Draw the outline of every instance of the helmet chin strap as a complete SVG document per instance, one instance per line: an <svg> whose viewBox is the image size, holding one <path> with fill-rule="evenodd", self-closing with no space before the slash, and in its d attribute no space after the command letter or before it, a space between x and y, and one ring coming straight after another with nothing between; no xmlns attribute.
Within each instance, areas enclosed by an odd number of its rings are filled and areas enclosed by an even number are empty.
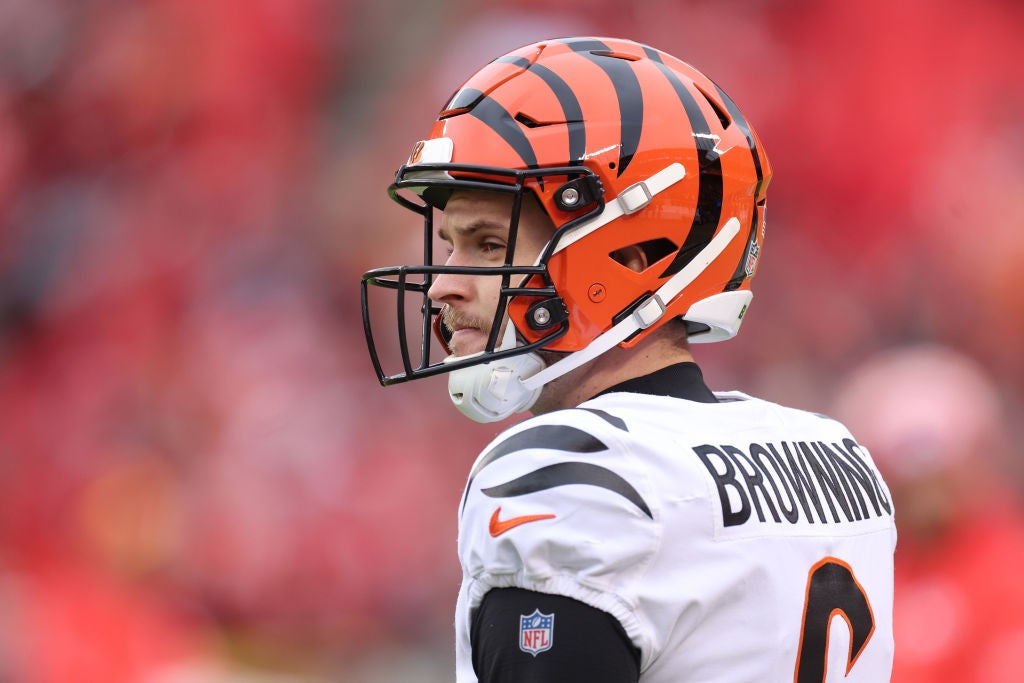
<svg viewBox="0 0 1024 683"><path fill-rule="evenodd" d="M739 221L733 216L689 264L669 279L654 293L636 307L633 313L593 340L585 347L546 367L537 353L528 353L455 370L449 373L449 393L453 402L462 413L478 422L495 422L530 409L538 398L544 385L591 361L639 331L650 327L665 314L666 305L701 274L722 252L740 231ZM748 291L722 292L704 301L719 297L717 307L726 319L734 320L733 334L751 297ZM513 349L517 342L514 325L507 323L502 341L496 350Z"/></svg>

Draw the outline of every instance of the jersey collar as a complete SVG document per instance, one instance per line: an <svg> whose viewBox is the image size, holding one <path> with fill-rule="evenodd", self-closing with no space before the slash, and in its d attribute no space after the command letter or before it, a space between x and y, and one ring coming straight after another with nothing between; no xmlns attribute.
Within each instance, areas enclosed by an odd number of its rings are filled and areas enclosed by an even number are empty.
<svg viewBox="0 0 1024 683"><path fill-rule="evenodd" d="M622 392L666 396L703 403L715 403L719 401L705 383L700 369L695 362L685 362L671 365L646 375L621 382L599 393L598 396L610 393Z"/></svg>

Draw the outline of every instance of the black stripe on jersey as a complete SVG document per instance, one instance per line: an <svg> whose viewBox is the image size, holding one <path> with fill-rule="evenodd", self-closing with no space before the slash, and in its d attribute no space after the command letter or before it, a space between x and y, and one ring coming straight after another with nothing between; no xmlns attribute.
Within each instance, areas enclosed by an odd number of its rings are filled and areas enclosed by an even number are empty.
<svg viewBox="0 0 1024 683"><path fill-rule="evenodd" d="M575 453L591 453L607 450L607 445L590 434L577 428L563 425L538 425L518 433L502 441L484 455L480 460L470 476L474 477L482 469L497 459L514 452L534 448L543 448L549 450L557 450Z"/></svg>
<svg viewBox="0 0 1024 683"><path fill-rule="evenodd" d="M679 272L712 240L721 218L723 187L721 160L708 123L696 100L674 71L664 64L660 54L652 48L644 47L645 53L656 65L672 86L683 107L688 119L698 153L699 175L698 202L695 214L685 240L673 260L659 277L667 277Z"/></svg>
<svg viewBox="0 0 1024 683"><path fill-rule="evenodd" d="M620 155L617 176L621 176L630 163L638 148L643 124L643 96L639 81L629 61L611 56L609 47L600 41L584 39L567 39L562 42L599 67L606 73L611 81L618 100L621 124L620 129Z"/></svg>
<svg viewBox="0 0 1024 683"><path fill-rule="evenodd" d="M628 432L629 431L625 421L606 412L598 409L588 408L580 408L580 409L598 416L611 425L622 431Z"/></svg>
<svg viewBox="0 0 1024 683"><path fill-rule="evenodd" d="M645 501L630 483L611 470L594 464L579 462L566 462L546 466L501 485L482 489L482 493L492 498L515 497L566 485L588 485L607 489L625 498L638 507L644 514L653 519L653 515Z"/></svg>
<svg viewBox="0 0 1024 683"><path fill-rule="evenodd" d="M484 95L469 113L476 118L487 125L513 148L528 168L537 168L538 164L536 155L531 143L509 112L501 104Z"/></svg>
<svg viewBox="0 0 1024 683"><path fill-rule="evenodd" d="M463 507L472 482L481 470L501 457L520 451L533 448L539 448L576 453L591 453L607 450L607 445L583 430L563 425L538 425L518 433L502 441L483 455L470 473L463 502Z"/></svg>
<svg viewBox="0 0 1024 683"><path fill-rule="evenodd" d="M747 122L734 102L723 90L716 85L716 90L723 101L729 114L746 138L753 160L757 181L754 192L755 202L760 193L764 181L762 164L759 156L755 139ZM735 271L730 283L730 287L738 287L746 277L746 263L751 242L756 239L756 231L758 227L758 213L755 209L751 218L751 222L747 241L748 247L741 255Z"/></svg>
<svg viewBox="0 0 1024 683"><path fill-rule="evenodd" d="M586 131L581 106L575 94L567 83L563 79L550 69L540 64L534 64L529 70L541 78L553 92L558 100L563 112L568 127L569 145L569 164L581 161L586 152Z"/></svg>

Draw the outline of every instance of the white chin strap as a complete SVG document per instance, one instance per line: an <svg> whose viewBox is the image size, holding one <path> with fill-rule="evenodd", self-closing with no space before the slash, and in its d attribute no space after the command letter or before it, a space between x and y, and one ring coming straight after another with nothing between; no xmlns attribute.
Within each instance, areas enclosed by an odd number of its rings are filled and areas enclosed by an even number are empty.
<svg viewBox="0 0 1024 683"><path fill-rule="evenodd" d="M458 369L449 373L448 390L453 403L463 414L477 422L494 422L528 410L534 405L544 385L591 361L636 333L653 325L664 315L667 305L714 261L740 231L739 221L733 216L697 256L644 301L628 316L582 348L547 367L537 353L529 353ZM716 341L729 338L735 334L752 297L751 292L738 290L714 295L694 304L683 318L708 325L711 331L694 337L692 341ZM645 181L619 193L628 200L609 203L602 214L573 231L561 248L626 213L632 213L643 207L653 195L683 178L682 165L673 164ZM514 348L517 344L514 326L508 322L501 343L495 350ZM642 191L632 191L642 185Z"/></svg>

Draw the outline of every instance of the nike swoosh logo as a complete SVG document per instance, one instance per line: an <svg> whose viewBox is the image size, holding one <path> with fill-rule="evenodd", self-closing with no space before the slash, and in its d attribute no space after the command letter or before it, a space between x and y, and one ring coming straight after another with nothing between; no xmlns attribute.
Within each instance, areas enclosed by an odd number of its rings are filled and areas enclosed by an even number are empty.
<svg viewBox="0 0 1024 683"><path fill-rule="evenodd" d="M516 527L532 522L555 518L555 514L544 514L526 515L514 517L504 520L500 520L501 507L498 507L493 513L490 519L489 526L489 532L492 537L497 537Z"/></svg>

